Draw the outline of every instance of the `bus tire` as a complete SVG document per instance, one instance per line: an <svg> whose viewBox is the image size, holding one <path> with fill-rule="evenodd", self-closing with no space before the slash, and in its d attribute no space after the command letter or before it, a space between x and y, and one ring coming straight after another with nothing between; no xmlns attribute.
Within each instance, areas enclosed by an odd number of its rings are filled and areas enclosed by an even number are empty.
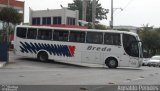
<svg viewBox="0 0 160 91"><path fill-rule="evenodd" d="M106 66L108 66L110 68L117 68L118 67L118 63L117 59L116 59L112 57L108 58L107 58L105 62Z"/></svg>
<svg viewBox="0 0 160 91"><path fill-rule="evenodd" d="M46 52L42 51L43 52L39 52L37 56L37 59L40 61L48 61L48 54Z"/></svg>

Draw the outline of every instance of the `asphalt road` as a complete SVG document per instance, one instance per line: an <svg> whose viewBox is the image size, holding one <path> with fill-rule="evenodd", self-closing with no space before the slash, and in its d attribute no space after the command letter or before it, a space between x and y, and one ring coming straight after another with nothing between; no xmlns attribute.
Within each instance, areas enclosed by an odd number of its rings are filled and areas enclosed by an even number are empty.
<svg viewBox="0 0 160 91"><path fill-rule="evenodd" d="M81 66L68 64L55 62L40 62L34 59L28 59L14 55L13 53L10 53L10 60L11 62L4 67L5 68L0 69L0 84L21 85L125 85L123 84L130 85L160 85L160 68L156 67L142 67L137 69L133 68L125 68L109 69L103 66Z"/></svg>

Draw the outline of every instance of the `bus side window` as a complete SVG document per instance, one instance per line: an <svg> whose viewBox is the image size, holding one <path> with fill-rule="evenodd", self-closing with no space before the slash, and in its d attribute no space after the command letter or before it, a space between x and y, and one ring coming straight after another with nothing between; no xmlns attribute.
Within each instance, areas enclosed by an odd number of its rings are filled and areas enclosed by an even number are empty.
<svg viewBox="0 0 160 91"><path fill-rule="evenodd" d="M35 28L28 28L27 37L27 39L36 39L37 33L37 29Z"/></svg>
<svg viewBox="0 0 160 91"><path fill-rule="evenodd" d="M53 36L53 40L58 41L68 41L68 33L69 35L68 31L60 30L54 30Z"/></svg>
<svg viewBox="0 0 160 91"><path fill-rule="evenodd" d="M69 41L71 42L75 42L84 43L85 41L85 32L76 31L72 31L70 32Z"/></svg>
<svg viewBox="0 0 160 91"><path fill-rule="evenodd" d="M113 45L120 45L121 44L120 41L120 34L109 33L105 33L104 38L104 44Z"/></svg>
<svg viewBox="0 0 160 91"><path fill-rule="evenodd" d="M59 31L58 33L55 29L53 32L53 40L58 41L59 40L58 35L59 37Z"/></svg>
<svg viewBox="0 0 160 91"><path fill-rule="evenodd" d="M45 40L51 40L52 38L52 30L50 29L39 29L38 32L38 39Z"/></svg>
<svg viewBox="0 0 160 91"><path fill-rule="evenodd" d="M17 37L23 38L27 38L26 37L27 28L22 28L18 27L16 33Z"/></svg>
<svg viewBox="0 0 160 91"><path fill-rule="evenodd" d="M70 32L69 38L69 42L76 42L76 34L74 32Z"/></svg>
<svg viewBox="0 0 160 91"><path fill-rule="evenodd" d="M87 32L86 42L88 43L101 44L103 43L103 33L97 32Z"/></svg>

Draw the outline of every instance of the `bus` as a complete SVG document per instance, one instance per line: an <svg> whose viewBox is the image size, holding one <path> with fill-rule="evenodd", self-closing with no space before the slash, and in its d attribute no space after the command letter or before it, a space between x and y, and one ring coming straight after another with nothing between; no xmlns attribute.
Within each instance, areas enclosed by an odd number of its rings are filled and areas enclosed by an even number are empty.
<svg viewBox="0 0 160 91"><path fill-rule="evenodd" d="M127 67L140 67L142 64L142 45L139 38L137 34L129 32L112 30L106 30L86 29L64 28L57 27L37 26L31 26L19 25L15 27L14 40L14 50L17 55L34 58L36 58L41 61L53 60L55 61L73 63L84 63L99 64L108 66L108 68Z"/></svg>

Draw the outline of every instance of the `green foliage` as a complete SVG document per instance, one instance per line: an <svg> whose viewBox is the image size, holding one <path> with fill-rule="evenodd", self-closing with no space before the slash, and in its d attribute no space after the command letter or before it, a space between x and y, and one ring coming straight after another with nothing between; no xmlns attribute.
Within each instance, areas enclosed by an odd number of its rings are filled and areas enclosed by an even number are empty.
<svg viewBox="0 0 160 91"><path fill-rule="evenodd" d="M160 28L156 28L155 31L158 31L156 32L160 33Z"/></svg>
<svg viewBox="0 0 160 91"><path fill-rule="evenodd" d="M143 46L146 51L147 49L147 55L148 57L151 53L151 55L155 55L160 49L160 34L158 32L160 31L157 31L157 30L152 27L154 26L149 26L147 23L147 25L142 27L139 31L139 35L143 43Z"/></svg>
<svg viewBox="0 0 160 91"><path fill-rule="evenodd" d="M118 31L128 31L129 32L131 30L125 29L118 29Z"/></svg>
<svg viewBox="0 0 160 91"><path fill-rule="evenodd" d="M21 22L22 21L22 17L15 9L11 8L8 8L7 7L3 8L0 12L0 20L7 23L17 24Z"/></svg>
<svg viewBox="0 0 160 91"><path fill-rule="evenodd" d="M89 23L85 25L86 27L87 25L88 29L96 29L103 30L107 30L107 26L106 26L102 24L95 24L95 25L94 27L93 23L89 22Z"/></svg>
<svg viewBox="0 0 160 91"><path fill-rule="evenodd" d="M89 22L86 26L89 28L87 29L94 29L93 23Z"/></svg>
<svg viewBox="0 0 160 91"><path fill-rule="evenodd" d="M3 33L4 31L6 35L3 35L3 39L4 37L7 38L6 41L9 42L9 35L11 32L12 30L13 32L13 28L11 28L15 26L13 25L20 24L18 23L22 22L22 15L21 15L17 12L18 11L14 9L9 7L7 7L3 8L0 12L0 21L2 21L3 25Z"/></svg>
<svg viewBox="0 0 160 91"><path fill-rule="evenodd" d="M95 27L95 29L106 30L107 30L107 27L104 25L100 24L96 24Z"/></svg>
<svg viewBox="0 0 160 91"><path fill-rule="evenodd" d="M98 20L107 19L107 15L106 14L108 13L107 9L102 8L101 3L100 5L99 0L97 0L96 5L97 3L96 12L96 19ZM79 19L82 20L82 0L73 0L73 3L69 3L68 6L69 9L74 10L79 10ZM92 14L92 0L87 0L87 13L86 17L87 21L86 19L87 22L92 22L92 16L91 18Z"/></svg>
<svg viewBox="0 0 160 91"><path fill-rule="evenodd" d="M83 20L82 19L82 1L80 0L73 0L73 3L69 3L68 6L69 9L74 10L79 10L79 19Z"/></svg>

